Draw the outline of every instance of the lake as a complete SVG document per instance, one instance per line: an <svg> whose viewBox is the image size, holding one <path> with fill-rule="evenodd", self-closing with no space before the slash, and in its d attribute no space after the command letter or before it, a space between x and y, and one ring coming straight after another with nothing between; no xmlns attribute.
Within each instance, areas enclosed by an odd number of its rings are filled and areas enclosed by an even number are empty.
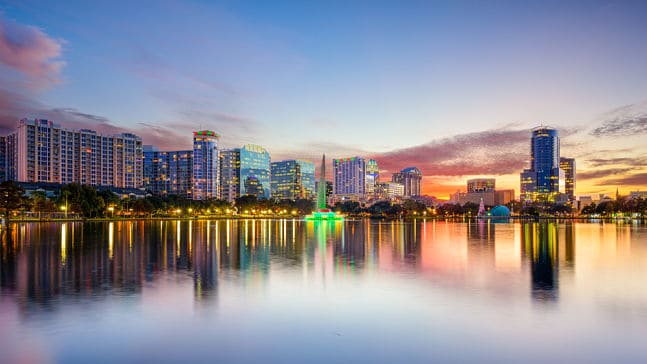
<svg viewBox="0 0 647 364"><path fill-rule="evenodd" d="M647 363L647 226L635 223L604 223L562 222L520 223L419 221L384 221L308 222L297 220L246 220L19 223L3 233L0 267L0 363L172 362L387 363L472 362Z"/></svg>

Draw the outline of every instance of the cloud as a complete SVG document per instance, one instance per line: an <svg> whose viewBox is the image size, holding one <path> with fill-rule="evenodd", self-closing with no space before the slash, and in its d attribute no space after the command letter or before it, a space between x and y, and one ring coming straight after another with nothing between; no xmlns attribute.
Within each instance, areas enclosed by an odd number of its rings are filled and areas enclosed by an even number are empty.
<svg viewBox="0 0 647 364"><path fill-rule="evenodd" d="M647 133L647 114L623 119L616 119L604 122L600 127L594 129L590 134L597 137L608 136L627 136Z"/></svg>
<svg viewBox="0 0 647 364"><path fill-rule="evenodd" d="M603 121L601 125L591 131L590 134L597 137L610 136L628 136L647 133L647 102L632 104L622 106L610 111L602 116Z"/></svg>
<svg viewBox="0 0 647 364"><path fill-rule="evenodd" d="M502 175L520 172L527 164L529 160L529 145L530 135L528 130L512 130L497 129L460 135L417 146L371 156L377 160L381 170L394 172L409 166L417 166L425 175L440 176L495 175Z"/></svg>
<svg viewBox="0 0 647 364"><path fill-rule="evenodd" d="M592 167L596 167L612 165L624 165L636 167L643 167L647 166L647 156L643 156L639 157L626 157L604 158L596 158L588 159L587 161Z"/></svg>
<svg viewBox="0 0 647 364"><path fill-rule="evenodd" d="M625 176L619 178L607 179L596 184L602 186L608 185L635 186L647 186L647 172L641 172L643 173L638 173Z"/></svg>
<svg viewBox="0 0 647 364"><path fill-rule="evenodd" d="M43 87L53 83L59 82L61 69L66 64L61 59L63 40L52 38L36 27L24 25L0 17L0 63L27 76L32 83L39 87Z"/></svg>
<svg viewBox="0 0 647 364"><path fill-rule="evenodd" d="M633 168L615 168L611 169L605 169L597 170L582 172L577 172L576 177L578 181L608 177L614 175L626 173L633 170Z"/></svg>

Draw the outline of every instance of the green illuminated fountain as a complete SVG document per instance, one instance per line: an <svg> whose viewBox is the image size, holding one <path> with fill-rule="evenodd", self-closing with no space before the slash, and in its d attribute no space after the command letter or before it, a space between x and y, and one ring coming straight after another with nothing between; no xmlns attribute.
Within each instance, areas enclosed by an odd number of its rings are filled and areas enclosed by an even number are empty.
<svg viewBox="0 0 647 364"><path fill-rule="evenodd" d="M306 220L342 220L344 219L343 215L338 214L335 212L327 208L326 197L325 165L325 153L322 158L322 161L320 173L320 177L317 192L317 203L316 210L312 214L305 217Z"/></svg>

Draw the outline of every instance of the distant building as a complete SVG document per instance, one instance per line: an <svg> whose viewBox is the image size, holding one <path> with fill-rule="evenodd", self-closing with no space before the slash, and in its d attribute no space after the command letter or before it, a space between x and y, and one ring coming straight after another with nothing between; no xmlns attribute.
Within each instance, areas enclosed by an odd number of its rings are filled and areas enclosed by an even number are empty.
<svg viewBox="0 0 647 364"><path fill-rule="evenodd" d="M515 190L513 189L506 189L504 190L496 190L495 193L495 204L498 205L505 205L512 201L514 201L515 197Z"/></svg>
<svg viewBox="0 0 647 364"><path fill-rule="evenodd" d="M422 174L420 170L415 167L409 167L404 169L399 172L392 175L392 181L398 183L402 184L404 187L404 196L406 197L419 196L421 193L421 188Z"/></svg>
<svg viewBox="0 0 647 364"><path fill-rule="evenodd" d="M583 208L589 205L593 204L593 200L591 196L579 196L577 203L577 209L581 211Z"/></svg>
<svg viewBox="0 0 647 364"><path fill-rule="evenodd" d="M223 150L219 152L220 162L220 198L227 201L232 202L240 196L240 149L236 148L234 149Z"/></svg>
<svg viewBox="0 0 647 364"><path fill-rule="evenodd" d="M366 161L366 172L365 181L366 185L365 192L367 196L374 196L375 192L376 192L376 188L379 182L379 168L377 163L374 159L370 159Z"/></svg>
<svg viewBox="0 0 647 364"><path fill-rule="evenodd" d="M141 186L143 178L143 160L142 141L140 137L129 133L110 135L102 135L90 129L75 130L63 128L49 120L39 119L21 119L15 131L5 138L5 178L21 182L68 183L77 183L98 186L110 186L122 188L137 188Z"/></svg>
<svg viewBox="0 0 647 364"><path fill-rule="evenodd" d="M576 177L576 164L574 158L570 158L560 157L560 169L564 171L564 192L568 197L571 202L575 201Z"/></svg>
<svg viewBox="0 0 647 364"><path fill-rule="evenodd" d="M193 175L193 150L175 151L161 151L155 146L147 145L143 147L144 161L144 168L143 187L153 194L160 195L176 195L184 197L191 198L193 185L192 181Z"/></svg>
<svg viewBox="0 0 647 364"><path fill-rule="evenodd" d="M220 185L219 181L220 175L219 171L220 165L218 146L219 135L213 131L207 130L193 132L193 174L192 178L193 184L193 200L202 200L219 198L219 191Z"/></svg>
<svg viewBox="0 0 647 364"><path fill-rule="evenodd" d="M423 203L426 207L435 207L438 203L439 202L436 197L424 195L418 195L416 196L412 196L411 199L417 202Z"/></svg>
<svg viewBox="0 0 647 364"><path fill-rule="evenodd" d="M496 180L493 178L479 178L477 179L471 179L467 181L467 192L458 192L452 195L450 199L453 203L463 205L467 203L480 204L480 201L483 200L484 205L491 206L500 205L504 205L514 200L515 194L514 189L496 190Z"/></svg>
<svg viewBox="0 0 647 364"><path fill-rule="evenodd" d="M361 157L351 157L349 158L333 159L333 175L334 173L333 193L336 198L346 199L345 198L358 200L366 198L366 160Z"/></svg>
<svg viewBox="0 0 647 364"><path fill-rule="evenodd" d="M377 192L379 198L392 200L399 199L404 197L404 185L400 183L394 182L383 182L378 184L378 194Z"/></svg>
<svg viewBox="0 0 647 364"><path fill-rule="evenodd" d="M286 161L274 162L271 163L271 187L272 197L278 199L293 200L303 198L313 199L315 195L315 165L311 162L300 160L284 160Z"/></svg>
<svg viewBox="0 0 647 364"><path fill-rule="evenodd" d="M629 199L636 199L638 198L647 199L647 191L631 191L629 195Z"/></svg>
<svg viewBox="0 0 647 364"><path fill-rule="evenodd" d="M564 173L560 168L560 142L557 129L542 126L532 130L531 143L531 157L530 168L523 171L520 176L521 195L522 199L531 201L539 199L555 199L556 194L563 193L565 189L564 184Z"/></svg>
<svg viewBox="0 0 647 364"><path fill-rule="evenodd" d="M4 136L0 136L0 183L5 181L7 180L6 169L6 137Z"/></svg>
<svg viewBox="0 0 647 364"><path fill-rule="evenodd" d="M467 182L467 193L478 192L492 192L496 190L496 179L492 178L478 178L474 179L469 179Z"/></svg>
<svg viewBox="0 0 647 364"><path fill-rule="evenodd" d="M251 144L247 144L240 149L240 195L253 195L262 198L268 199L271 197L270 164L270 155L263 147Z"/></svg>

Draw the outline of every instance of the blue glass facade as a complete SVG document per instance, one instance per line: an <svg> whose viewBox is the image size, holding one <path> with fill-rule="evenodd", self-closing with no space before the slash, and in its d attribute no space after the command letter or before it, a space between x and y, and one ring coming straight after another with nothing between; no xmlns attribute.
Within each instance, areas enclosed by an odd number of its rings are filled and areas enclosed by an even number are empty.
<svg viewBox="0 0 647 364"><path fill-rule="evenodd" d="M257 145L249 144L244 146L240 150L240 196L249 195L254 195L260 198L270 199L271 195L271 183L270 176L271 170L270 159L270 155L265 149Z"/></svg>
<svg viewBox="0 0 647 364"><path fill-rule="evenodd" d="M300 160L288 160L284 161L276 162L271 163L271 190L273 198L292 200L302 198L313 198L315 194L315 167L313 163Z"/></svg>
<svg viewBox="0 0 647 364"><path fill-rule="evenodd" d="M190 197L192 193L193 159L193 150L179 151L160 151L156 147L150 146L144 146L144 168L143 187L154 194L161 195L177 195L185 197Z"/></svg>
<svg viewBox="0 0 647 364"><path fill-rule="evenodd" d="M198 200L210 199L219 197L219 171L220 163L218 151L218 140L220 136L212 131L205 130L194 132L193 143L193 199Z"/></svg>
<svg viewBox="0 0 647 364"><path fill-rule="evenodd" d="M552 128L544 127L540 127L532 130L531 143L531 168L523 171L520 176L521 190L522 197L528 200L534 199L538 195L542 195L563 192L560 188L560 183L564 178L564 173L560 168L560 143L558 131Z"/></svg>

